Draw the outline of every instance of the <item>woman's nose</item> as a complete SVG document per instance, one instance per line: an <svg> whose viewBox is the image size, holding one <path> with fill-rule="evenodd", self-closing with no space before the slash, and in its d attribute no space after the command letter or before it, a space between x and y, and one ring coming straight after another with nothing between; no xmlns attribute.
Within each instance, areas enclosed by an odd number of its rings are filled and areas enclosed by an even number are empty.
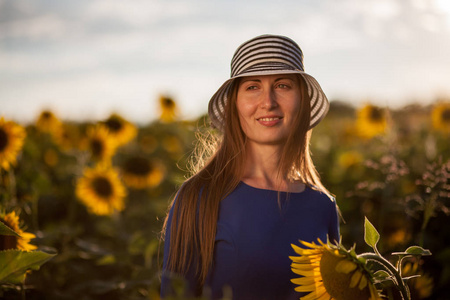
<svg viewBox="0 0 450 300"><path fill-rule="evenodd" d="M261 108L270 109L274 108L278 105L275 92L271 89L266 89L268 90L264 90L261 96L262 97L261 102Z"/></svg>

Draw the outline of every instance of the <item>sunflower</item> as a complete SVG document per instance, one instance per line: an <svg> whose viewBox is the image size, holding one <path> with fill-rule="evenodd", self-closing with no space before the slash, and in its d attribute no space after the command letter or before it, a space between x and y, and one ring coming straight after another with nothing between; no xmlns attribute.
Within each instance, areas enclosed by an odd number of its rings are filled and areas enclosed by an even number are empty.
<svg viewBox="0 0 450 300"><path fill-rule="evenodd" d="M135 126L117 114L112 114L107 120L102 123L108 128L111 135L115 140L116 144L120 146L126 144L130 141L136 136L137 130Z"/></svg>
<svg viewBox="0 0 450 300"><path fill-rule="evenodd" d="M435 106L432 111L432 117L431 115L433 128L446 134L450 134L450 102L442 102L435 105Z"/></svg>
<svg viewBox="0 0 450 300"><path fill-rule="evenodd" d="M152 161L144 157L140 156L134 156L126 160L122 168L124 182L130 187L138 189L142 189L148 187L154 187L160 184L163 179L165 174L165 170L162 164L156 161Z"/></svg>
<svg viewBox="0 0 450 300"><path fill-rule="evenodd" d="M178 136L174 135L168 135L167 137L166 135L162 141L162 145L166 151L170 153L175 154L182 152L183 149L182 142Z"/></svg>
<svg viewBox="0 0 450 300"><path fill-rule="evenodd" d="M381 299L373 283L372 278L362 262L361 262L344 249L324 243L319 240L319 245L302 241L300 242L311 249L305 249L292 245L296 253L300 255L289 257L293 262L291 265L293 273L303 276L290 280L295 284L300 285L294 289L299 292L309 292L309 294L300 298L302 300L313 300L317 299L338 300L351 300L355 299L362 300L366 299L375 300Z"/></svg>
<svg viewBox="0 0 450 300"><path fill-rule="evenodd" d="M164 96L161 96L159 100L160 107L161 111L160 120L168 123L172 122L176 119L177 111L177 106L175 102L172 98Z"/></svg>
<svg viewBox="0 0 450 300"><path fill-rule="evenodd" d="M24 232L20 226L19 218L14 211L7 214L3 212L0 212L0 222L7 226L18 234L20 236L4 235L0 235L0 250L2 251L4 250L15 249L27 251L35 250L37 247L34 245L29 244L31 239L35 238L35 234Z"/></svg>
<svg viewBox="0 0 450 300"><path fill-rule="evenodd" d="M103 125L99 124L93 127L92 127L87 130L87 140L86 145L90 153L93 160L100 163L108 162L115 153L117 146L113 139L110 135L108 129Z"/></svg>
<svg viewBox="0 0 450 300"><path fill-rule="evenodd" d="M23 127L11 121L5 121L3 117L0 120L0 169L9 170L10 166L15 164L17 155L21 151L24 141L26 135L25 131Z"/></svg>
<svg viewBox="0 0 450 300"><path fill-rule="evenodd" d="M58 164L59 160L59 156L57 152L53 149L50 148L46 150L45 151L43 155L43 159L46 165L50 167L54 167Z"/></svg>
<svg viewBox="0 0 450 300"><path fill-rule="evenodd" d="M369 104L366 105L358 111L356 125L358 133L362 138L370 139L385 132L387 127L387 115L385 110L381 108Z"/></svg>
<svg viewBox="0 0 450 300"><path fill-rule="evenodd" d="M355 151L347 151L341 154L340 154L338 159L339 165L345 169L347 169L360 164L363 160L362 156L359 152Z"/></svg>
<svg viewBox="0 0 450 300"><path fill-rule="evenodd" d="M61 125L62 125L61 121L49 110L45 110L40 113L40 114L36 123L36 127L42 132L44 132L49 133L53 135L57 135L61 129Z"/></svg>
<svg viewBox="0 0 450 300"><path fill-rule="evenodd" d="M78 148L81 143L81 133L79 127L75 125L68 123L62 123L59 131L53 136L55 144L59 146L61 150L68 151Z"/></svg>
<svg viewBox="0 0 450 300"><path fill-rule="evenodd" d="M86 205L89 211L98 215L111 215L116 211L120 211L124 209L124 199L126 195L126 190L125 188L119 179L118 173L116 170L102 166L98 166L94 168L87 168L85 169L82 177L78 179L76 186L76 194L82 203Z"/></svg>
<svg viewBox="0 0 450 300"><path fill-rule="evenodd" d="M149 154L153 153L156 149L158 145L158 141L157 140L153 135L148 134L143 136L139 139L139 141L140 149L144 152L148 154Z"/></svg>

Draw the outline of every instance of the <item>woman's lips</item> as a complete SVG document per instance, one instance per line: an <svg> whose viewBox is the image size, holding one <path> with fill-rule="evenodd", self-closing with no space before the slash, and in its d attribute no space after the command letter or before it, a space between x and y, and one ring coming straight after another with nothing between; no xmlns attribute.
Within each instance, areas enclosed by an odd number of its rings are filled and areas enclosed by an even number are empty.
<svg viewBox="0 0 450 300"><path fill-rule="evenodd" d="M281 122L282 118L282 117L275 116L273 116L268 117L262 117L257 119L257 120L260 124L265 126L270 127L274 126Z"/></svg>

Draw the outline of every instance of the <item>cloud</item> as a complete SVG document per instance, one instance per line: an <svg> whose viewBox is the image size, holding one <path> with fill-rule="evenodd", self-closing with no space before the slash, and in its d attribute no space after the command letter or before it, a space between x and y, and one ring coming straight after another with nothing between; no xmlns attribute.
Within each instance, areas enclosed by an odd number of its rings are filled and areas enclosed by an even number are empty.
<svg viewBox="0 0 450 300"><path fill-rule="evenodd" d="M174 1L136 0L132 2L128 2L117 0L100 0L89 2L84 13L86 18L91 20L98 19L112 19L128 23L134 26L139 27L156 23L169 18L185 17L193 12L196 6L189 2L185 1Z"/></svg>
<svg viewBox="0 0 450 300"><path fill-rule="evenodd" d="M141 120L153 115L155 108L150 108L149 100L161 92L173 93L185 113L190 116L205 111L208 99L229 75L229 66L232 55L238 45L251 37L264 33L284 34L299 42L305 54L306 69L318 79L330 97L350 98L354 101L373 96L400 100L415 95L432 95L432 90L445 89L443 80L450 77L450 34L445 22L449 15L437 6L438 0L369 0L362 2L358 0L288 1L284 3L250 0L245 2L210 0L169 1L139 0L131 2L103 0L57 1L24 1L0 0L0 90L4 112L26 114L42 102L49 102L71 115L82 116L86 106L96 116L113 107L118 107Z"/></svg>
<svg viewBox="0 0 450 300"><path fill-rule="evenodd" d="M9 38L23 38L32 40L45 38L46 39L51 39L60 38L64 34L65 30L65 23L57 16L49 14L44 15L22 20L15 20L2 25L0 28L0 39Z"/></svg>
<svg viewBox="0 0 450 300"><path fill-rule="evenodd" d="M14 20L19 17L24 17L32 15L35 10L34 6L31 2L24 1L4 0L0 0L0 22L4 23L9 21Z"/></svg>

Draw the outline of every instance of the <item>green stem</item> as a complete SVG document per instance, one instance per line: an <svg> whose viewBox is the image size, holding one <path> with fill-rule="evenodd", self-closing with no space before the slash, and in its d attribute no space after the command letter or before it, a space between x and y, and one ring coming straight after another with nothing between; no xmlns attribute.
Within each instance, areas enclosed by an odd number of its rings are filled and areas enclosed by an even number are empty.
<svg viewBox="0 0 450 300"><path fill-rule="evenodd" d="M395 280L394 282L398 288L401 294L403 300L411 300L410 294L409 290L407 286L404 282L399 272L388 260L381 256L377 255L373 253L364 253L359 255L358 256L358 257L362 257L366 259L367 260L371 260L376 262L386 269L385 270L393 276L394 276Z"/></svg>

